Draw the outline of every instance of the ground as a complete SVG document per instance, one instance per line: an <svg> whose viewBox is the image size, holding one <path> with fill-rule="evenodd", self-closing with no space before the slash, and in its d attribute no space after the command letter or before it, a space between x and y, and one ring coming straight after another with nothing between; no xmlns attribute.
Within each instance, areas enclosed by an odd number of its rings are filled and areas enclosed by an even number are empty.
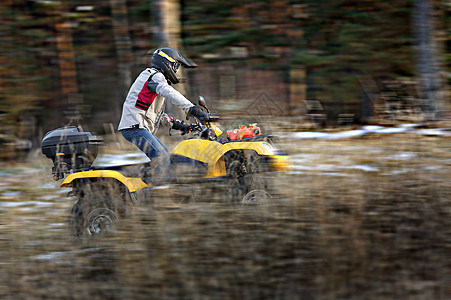
<svg viewBox="0 0 451 300"><path fill-rule="evenodd" d="M115 233L102 239L87 241L75 240L67 235L66 218L75 200L51 178L50 163L38 152L22 163L2 163L0 174L0 298L5 299L62 298L160 299L171 298L204 299L372 299L376 298L447 299L450 293L448 281L450 274L449 258L451 207L450 169L451 165L450 136L446 134L421 133L417 129L395 133L373 132L367 135L327 139L322 138L306 139L285 132L279 141L280 147L291 155L292 170L273 179L281 194L266 206L245 207L216 202L189 205L174 210L155 206L138 207L131 212L126 222L120 223ZM109 160L133 149L125 147L120 151L106 148Z"/></svg>

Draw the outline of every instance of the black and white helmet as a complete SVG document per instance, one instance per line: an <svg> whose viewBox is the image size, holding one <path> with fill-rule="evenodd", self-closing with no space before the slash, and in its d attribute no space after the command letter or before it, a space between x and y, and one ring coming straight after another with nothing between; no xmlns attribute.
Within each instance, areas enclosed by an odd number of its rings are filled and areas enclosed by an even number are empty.
<svg viewBox="0 0 451 300"><path fill-rule="evenodd" d="M179 82L179 78L177 78L176 74L180 67L181 66L188 68L193 68L198 66L192 61L184 57L176 50L172 48L159 48L153 52L152 59L152 67L162 71L166 79L170 81L173 85Z"/></svg>

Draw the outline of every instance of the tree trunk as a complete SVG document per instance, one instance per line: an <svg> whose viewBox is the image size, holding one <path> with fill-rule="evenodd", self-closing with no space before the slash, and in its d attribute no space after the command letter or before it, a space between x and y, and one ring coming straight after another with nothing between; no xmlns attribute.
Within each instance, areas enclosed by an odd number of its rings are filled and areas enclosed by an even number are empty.
<svg viewBox="0 0 451 300"><path fill-rule="evenodd" d="M61 92L67 104L66 105L64 111L65 118L69 120L69 124L79 124L81 117L80 112L80 108L83 103L82 95L79 92L77 80L77 73L75 61L75 53L73 45L72 32L72 26L70 22L62 21L55 24L59 66L61 85Z"/></svg>
<svg viewBox="0 0 451 300"><path fill-rule="evenodd" d="M110 4L112 15L112 22L115 45L119 63L118 65L120 80L120 91L123 92L121 102L125 100L126 94L132 82L131 73L131 65L133 57L131 38L130 40L126 0L110 0ZM114 113L120 116L120 112L119 110ZM120 107L115 105L118 109Z"/></svg>
<svg viewBox="0 0 451 300"><path fill-rule="evenodd" d="M181 10L179 0L158 0L154 6L151 2L151 16L154 20L154 28L153 33L155 37L155 41L158 47L170 47L179 50L181 34ZM166 112L174 117L182 119L185 114L182 109L179 108L166 101ZM175 87L183 94L186 93L182 82ZM181 67L178 76L182 76L183 71Z"/></svg>
<svg viewBox="0 0 451 300"><path fill-rule="evenodd" d="M439 82L437 58L437 52L434 44L432 24L433 24L433 18L431 15L431 9L430 0L415 0L413 11L413 21L412 23L414 36L416 55L416 70L420 86L420 94L425 102L423 107L428 119L436 119L439 106L439 90L440 86Z"/></svg>

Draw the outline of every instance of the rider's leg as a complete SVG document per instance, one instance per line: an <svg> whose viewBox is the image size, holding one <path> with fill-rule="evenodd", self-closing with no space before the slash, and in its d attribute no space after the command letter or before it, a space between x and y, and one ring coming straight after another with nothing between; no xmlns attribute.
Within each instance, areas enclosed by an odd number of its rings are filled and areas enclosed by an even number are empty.
<svg viewBox="0 0 451 300"><path fill-rule="evenodd" d="M163 156L169 158L168 148L155 136L145 129L133 128L129 129L121 130L121 133L125 139L134 144L142 151L152 160L153 158Z"/></svg>
<svg viewBox="0 0 451 300"><path fill-rule="evenodd" d="M170 159L169 152L166 146L155 136L145 129L134 128L130 129L121 130L121 133L126 140L134 144L149 157L153 163L154 174L158 175L160 177L167 177L168 170L170 163Z"/></svg>

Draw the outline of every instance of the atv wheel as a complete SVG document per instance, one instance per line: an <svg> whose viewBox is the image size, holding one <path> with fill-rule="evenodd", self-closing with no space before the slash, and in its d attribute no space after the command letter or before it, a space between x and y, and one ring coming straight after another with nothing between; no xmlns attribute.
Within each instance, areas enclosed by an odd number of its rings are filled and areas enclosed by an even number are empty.
<svg viewBox="0 0 451 300"><path fill-rule="evenodd" d="M267 165L265 159L257 155L253 155L247 159L247 163L246 167L247 171L244 180L246 185L246 189L247 193L243 197L240 204L247 205L261 205L268 204L271 198L271 190L268 178L265 177L268 175Z"/></svg>
<svg viewBox="0 0 451 300"><path fill-rule="evenodd" d="M245 170L245 166L243 160L239 159L235 159L230 161L228 165L227 172L227 178L224 185L224 195L227 197L227 201L234 203L239 203L242 198L246 195L247 191L246 183L244 179L245 174L246 174Z"/></svg>
<svg viewBox="0 0 451 300"><path fill-rule="evenodd" d="M75 236L82 238L89 238L105 234L113 230L117 221L125 216L126 210L127 194L121 192L120 186L105 182L88 185L85 185L83 191L79 192L79 199L72 208L69 218L69 225L70 229Z"/></svg>
<svg viewBox="0 0 451 300"><path fill-rule="evenodd" d="M114 223L117 218L116 214L112 210L108 208L95 208L89 212L86 218L84 227L87 229L89 236L93 236L107 233L111 231L114 227L113 221Z"/></svg>
<svg viewBox="0 0 451 300"><path fill-rule="evenodd" d="M72 209L69 218L69 226L74 236L81 237L94 237L100 235L104 235L114 229L115 222L118 220L118 214L114 208L110 207L101 201L89 201L88 199L84 199L77 202Z"/></svg>
<svg viewBox="0 0 451 300"><path fill-rule="evenodd" d="M271 196L269 185L269 182L266 177L268 169L265 158L255 154L247 155L246 159L242 152L239 156L239 154L236 153L227 157L228 166L227 170L228 176L226 188L231 189L227 192L233 203L240 203L245 205L252 204L260 204L267 203Z"/></svg>
<svg viewBox="0 0 451 300"><path fill-rule="evenodd" d="M261 205L268 204L270 198L271 199L272 198L270 194L266 191L264 190L260 190L256 189L251 191L244 196L241 203L244 205Z"/></svg>

